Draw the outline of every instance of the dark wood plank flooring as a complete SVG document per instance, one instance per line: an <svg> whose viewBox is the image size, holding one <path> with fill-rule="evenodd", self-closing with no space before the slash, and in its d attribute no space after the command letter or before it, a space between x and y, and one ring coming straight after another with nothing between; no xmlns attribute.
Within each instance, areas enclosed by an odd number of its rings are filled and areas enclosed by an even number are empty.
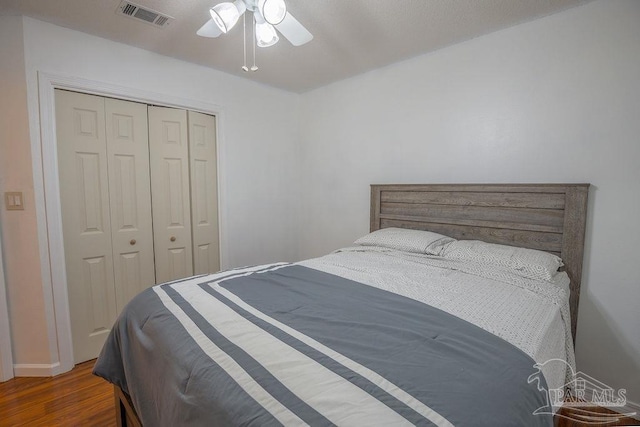
<svg viewBox="0 0 640 427"><path fill-rule="evenodd" d="M0 426L4 427L23 426L115 426L116 422L114 406L113 386L102 379L93 375L91 371L95 361L89 361L78 365L70 372L51 378L16 378L0 384Z"/></svg>
<svg viewBox="0 0 640 427"><path fill-rule="evenodd" d="M561 427L600 427L623 426L640 426L640 421L632 418L620 417L617 422L601 423L584 423L575 420L585 415L585 410L591 413L587 415L593 416L593 413L604 415L603 419L606 419L608 415L615 415L617 419L618 414L608 409L595 406L590 407L584 407L576 408L564 407L559 410L555 418L556 426Z"/></svg>

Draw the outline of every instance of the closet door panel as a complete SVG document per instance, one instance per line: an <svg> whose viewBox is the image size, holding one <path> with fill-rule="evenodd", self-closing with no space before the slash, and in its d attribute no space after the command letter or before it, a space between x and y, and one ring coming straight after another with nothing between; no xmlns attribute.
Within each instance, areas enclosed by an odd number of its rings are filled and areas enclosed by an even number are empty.
<svg viewBox="0 0 640 427"><path fill-rule="evenodd" d="M151 180L156 279L159 283L193 275L189 178L187 113L183 110L148 106L151 171Z"/></svg>
<svg viewBox="0 0 640 427"><path fill-rule="evenodd" d="M111 235L105 130L105 109L104 98L57 90L55 96L58 159L66 269L75 363L91 359L97 356L116 318L118 310L115 295Z"/></svg>
<svg viewBox="0 0 640 427"><path fill-rule="evenodd" d="M115 291L119 311L139 292L155 283L151 202L147 106L143 104L113 99L105 99L106 119L106 132L112 235L114 257Z"/></svg>
<svg viewBox="0 0 640 427"><path fill-rule="evenodd" d="M189 131L189 143L191 194L191 207L193 234L194 274L214 273L220 270L218 216L216 141L216 126L215 117L199 113L188 111Z"/></svg>

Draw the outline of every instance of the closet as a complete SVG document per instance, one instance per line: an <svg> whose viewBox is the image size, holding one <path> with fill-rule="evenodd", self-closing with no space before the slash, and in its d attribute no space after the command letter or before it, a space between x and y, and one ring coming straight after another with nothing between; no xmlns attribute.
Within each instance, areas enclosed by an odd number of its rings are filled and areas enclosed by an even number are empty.
<svg viewBox="0 0 640 427"><path fill-rule="evenodd" d="M215 117L191 111L156 106L60 90L55 90L57 146L66 270L75 363L79 363L97 356L116 317L129 300L145 288L155 284L193 275L219 271Z"/></svg>

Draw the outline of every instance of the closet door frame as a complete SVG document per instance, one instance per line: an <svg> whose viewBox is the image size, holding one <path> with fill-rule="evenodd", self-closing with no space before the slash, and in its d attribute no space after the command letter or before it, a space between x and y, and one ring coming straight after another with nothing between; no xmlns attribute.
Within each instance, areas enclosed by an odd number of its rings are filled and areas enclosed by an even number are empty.
<svg viewBox="0 0 640 427"><path fill-rule="evenodd" d="M2 249L2 245L0 243L0 383L8 380L14 377L13 361L12 356L10 330L7 301L6 298L6 291L4 271L4 261ZM0 242L2 233L1 226L0 228Z"/></svg>
<svg viewBox="0 0 640 427"><path fill-rule="evenodd" d="M60 89L148 104L190 110L216 116L216 139L218 182L218 216L220 239L220 261L222 269L227 267L226 212L220 207L225 206L225 147L224 132L225 116L223 107L216 104L128 87L116 85L64 75L38 72L38 85L40 128L33 124L31 130L31 146L34 180L34 190L37 218L44 301L51 358L51 365L40 365L38 372L31 372L39 376L56 375L71 370L74 366L66 273L64 253L55 119L55 104L54 89Z"/></svg>

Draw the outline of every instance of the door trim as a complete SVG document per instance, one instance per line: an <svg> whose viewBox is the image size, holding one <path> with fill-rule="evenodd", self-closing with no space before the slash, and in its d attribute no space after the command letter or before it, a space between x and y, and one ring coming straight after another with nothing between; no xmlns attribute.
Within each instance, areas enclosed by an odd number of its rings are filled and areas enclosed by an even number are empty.
<svg viewBox="0 0 640 427"><path fill-rule="evenodd" d="M2 247L1 229L0 231L0 382L6 381L14 377L14 370L12 354L10 328L5 281L4 270L4 261Z"/></svg>
<svg viewBox="0 0 640 427"><path fill-rule="evenodd" d="M184 98L69 76L38 71L38 82L40 133L41 138L31 137L32 160L34 175L34 188L43 285L43 290L50 352L53 359L57 355L57 360L52 360L53 375L71 370L74 365L64 253L56 139L54 89L61 89L149 104L191 110L216 116L217 126L216 130L217 150L219 230L221 268L226 268L227 241L226 236L226 213L224 209L225 189L224 109L219 105L192 99Z"/></svg>

